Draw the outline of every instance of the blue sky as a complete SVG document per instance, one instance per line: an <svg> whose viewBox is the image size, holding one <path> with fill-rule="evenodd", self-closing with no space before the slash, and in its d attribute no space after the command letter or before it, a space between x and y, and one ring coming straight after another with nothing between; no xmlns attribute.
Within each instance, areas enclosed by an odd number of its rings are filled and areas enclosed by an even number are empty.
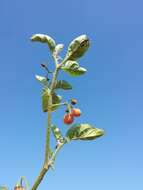
<svg viewBox="0 0 143 190"><path fill-rule="evenodd" d="M39 188L43 190L49 189L76 190L80 189L85 190L89 189L108 190L139 190L143 189L142 178L143 180L143 155L142 150L143 140L142 136L143 132L143 122L142 118L143 108L143 90L142 85L143 77L142 73L143 67L143 58L142 54L143 42L143 14L142 10L143 2L139 0L122 0L118 1L112 0L94 0L50 1L46 0L36 1L0 0L0 63L1 67L0 72L0 85L1 89L0 100L0 132L1 136L0 141L0 185L6 185L11 189L21 175L25 175L28 179L31 186L38 173L44 158L44 148L46 124L46 114L41 112L41 87L35 79L34 74L45 74L39 67L40 63L47 61L52 68L52 64L48 49L44 44L32 43L29 40L32 34L39 33L47 34L53 37L57 42L66 44L64 54L68 45L71 40L81 34L87 34L91 40L91 46L87 54L80 60L80 64L88 69L88 73L84 76L72 78L62 72L59 78L68 80L73 86L73 91L67 92L60 91L58 92L66 98L74 97L78 99L78 106L81 108L83 115L76 121L81 122L88 122L106 131L106 135L98 140L89 142L74 142L65 146L57 158L55 171L50 171ZM66 131L67 126L63 125L62 120L64 109L60 109L57 113L53 114L53 122L62 129L63 133Z"/></svg>

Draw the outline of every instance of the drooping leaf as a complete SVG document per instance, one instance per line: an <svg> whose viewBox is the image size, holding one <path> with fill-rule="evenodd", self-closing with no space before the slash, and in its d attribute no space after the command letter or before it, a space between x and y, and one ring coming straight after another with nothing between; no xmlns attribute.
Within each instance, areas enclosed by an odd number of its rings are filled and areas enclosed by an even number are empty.
<svg viewBox="0 0 143 190"><path fill-rule="evenodd" d="M35 74L35 78L41 83L46 86L48 85L48 83L47 78L42 76L36 75Z"/></svg>
<svg viewBox="0 0 143 190"><path fill-rule="evenodd" d="M88 49L90 44L89 41L88 37L86 35L82 35L76 38L69 44L68 51L66 56L70 57L69 58L69 60L76 60L84 55L87 50Z"/></svg>
<svg viewBox="0 0 143 190"><path fill-rule="evenodd" d="M42 108L43 112L47 112L48 111L48 107L49 93L49 89L48 88L44 88L43 90L42 99ZM51 109L53 111L55 111L59 106L60 105L55 105L54 107L54 104L58 104L62 101L60 100L63 98L55 93L53 93L52 98L52 103L53 105Z"/></svg>
<svg viewBox="0 0 143 190"><path fill-rule="evenodd" d="M66 62L64 66L62 66L62 70L63 70L69 74L69 75L74 76L79 76L84 74L87 70L84 68L79 66L79 65L76 61L72 61L70 60Z"/></svg>
<svg viewBox="0 0 143 190"><path fill-rule="evenodd" d="M84 123L86 124L76 124L70 128L67 132L66 137L69 141L74 140L93 140L103 135L104 133L105 132L101 129L96 128L90 125L91 124Z"/></svg>
<svg viewBox="0 0 143 190"><path fill-rule="evenodd" d="M57 142L58 141L61 143L63 143L64 140L61 132L59 128L57 128L54 124L51 129L52 129L53 134Z"/></svg>
<svg viewBox="0 0 143 190"><path fill-rule="evenodd" d="M56 81L55 89L61 89L68 90L72 89L72 87L67 81L63 80L58 80L60 81Z"/></svg>
<svg viewBox="0 0 143 190"><path fill-rule="evenodd" d="M55 48L56 47L56 43L53 38L47 35L43 34L36 34L31 37L31 41L39 42L43 43L47 43L49 47L49 48L52 52Z"/></svg>

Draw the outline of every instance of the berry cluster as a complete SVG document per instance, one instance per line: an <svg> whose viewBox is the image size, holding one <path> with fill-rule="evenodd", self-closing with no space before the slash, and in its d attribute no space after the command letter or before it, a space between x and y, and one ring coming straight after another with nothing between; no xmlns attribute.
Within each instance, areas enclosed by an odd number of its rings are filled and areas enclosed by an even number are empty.
<svg viewBox="0 0 143 190"><path fill-rule="evenodd" d="M81 110L77 108L73 108L72 104L73 105L74 105L78 102L77 101L76 99L71 99L71 103L70 106L71 108L69 112L69 109L65 111L67 112L64 116L63 120L65 124L69 125L69 124L73 123L74 119L74 117L79 117L81 114Z"/></svg>

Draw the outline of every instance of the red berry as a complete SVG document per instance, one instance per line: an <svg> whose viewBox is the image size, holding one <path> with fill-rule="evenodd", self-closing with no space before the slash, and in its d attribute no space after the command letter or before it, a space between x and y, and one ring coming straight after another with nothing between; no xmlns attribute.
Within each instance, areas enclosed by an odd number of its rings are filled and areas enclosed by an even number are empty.
<svg viewBox="0 0 143 190"><path fill-rule="evenodd" d="M64 119L63 119L65 124L69 124L73 123L74 119L73 115L72 115L69 113L64 115Z"/></svg>
<svg viewBox="0 0 143 190"><path fill-rule="evenodd" d="M81 114L81 110L77 108L73 108L71 112L71 115L75 117L79 117Z"/></svg>

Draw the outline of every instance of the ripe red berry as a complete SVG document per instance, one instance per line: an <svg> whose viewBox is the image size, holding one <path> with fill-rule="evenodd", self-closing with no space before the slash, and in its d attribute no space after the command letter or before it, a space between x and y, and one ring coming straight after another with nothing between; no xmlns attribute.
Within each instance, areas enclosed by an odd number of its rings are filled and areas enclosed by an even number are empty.
<svg viewBox="0 0 143 190"><path fill-rule="evenodd" d="M65 114L63 119L65 124L69 124L73 123L74 119L73 114L72 116L69 112L68 114Z"/></svg>
<svg viewBox="0 0 143 190"><path fill-rule="evenodd" d="M81 110L77 108L73 108L71 112L71 115L75 117L79 117L81 114Z"/></svg>

